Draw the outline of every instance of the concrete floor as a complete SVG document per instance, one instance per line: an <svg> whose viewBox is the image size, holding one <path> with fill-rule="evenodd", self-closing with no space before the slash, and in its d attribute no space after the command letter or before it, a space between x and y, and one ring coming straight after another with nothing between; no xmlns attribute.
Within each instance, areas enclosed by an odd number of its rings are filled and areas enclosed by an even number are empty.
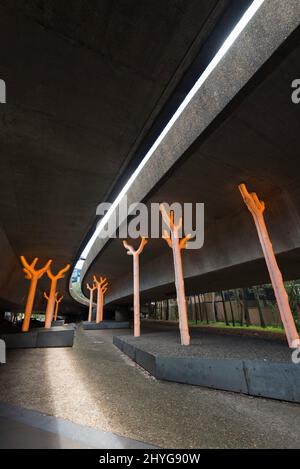
<svg viewBox="0 0 300 469"><path fill-rule="evenodd" d="M79 449L91 449L94 447L85 445L80 442L64 437L53 432L44 431L33 426L21 423L13 419L9 419L0 417L0 448L3 449Z"/></svg>
<svg viewBox="0 0 300 469"><path fill-rule="evenodd" d="M147 445L140 442L122 437L109 432L104 432L100 430L96 430L86 426L76 424L56 417L45 415L39 412L25 409L20 407L10 405L6 403L0 403L0 449L105 449L109 448L118 449L138 449L153 448L153 446Z"/></svg>
<svg viewBox="0 0 300 469"><path fill-rule="evenodd" d="M76 333L75 346L71 349L41 349L8 351L7 364L0 367L0 393L2 402L40 412L81 425L104 431L157 446L172 448L300 448L300 406L283 402L267 400L191 386L157 381L126 357L112 345L112 336L116 334L123 335L125 331L84 331L80 329Z"/></svg>

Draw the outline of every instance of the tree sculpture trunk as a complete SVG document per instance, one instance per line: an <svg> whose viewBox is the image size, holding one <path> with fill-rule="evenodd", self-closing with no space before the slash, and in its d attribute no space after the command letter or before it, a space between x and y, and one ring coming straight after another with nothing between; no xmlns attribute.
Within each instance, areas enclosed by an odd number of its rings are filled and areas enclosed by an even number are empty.
<svg viewBox="0 0 300 469"><path fill-rule="evenodd" d="M136 250L125 241L122 242L127 251L127 254L133 256L133 279L134 301L134 337L140 337L140 305L139 282L139 257L148 241L146 238L142 237L140 245L138 249Z"/></svg>
<svg viewBox="0 0 300 469"><path fill-rule="evenodd" d="M177 299L179 318L179 323L181 340L181 344L186 346L190 345L190 340L188 320L183 272L182 263L181 250L186 248L186 242L192 237L189 235L179 241L179 231L182 225L182 221L181 217L177 225L174 221L174 212L172 211L168 214L163 204L160 204L160 208L163 218L171 233L171 239L167 230L164 230L164 238L173 252L173 256L175 279L175 283L177 295Z"/></svg>
<svg viewBox="0 0 300 469"><path fill-rule="evenodd" d="M254 220L258 235L272 283L280 314L282 322L284 326L288 343L290 348L300 348L300 341L299 337L289 303L287 294L284 286L283 279L276 260L272 245L264 219L265 203L259 200L256 193L249 194L245 184L240 184L239 189L244 201L252 215Z"/></svg>
<svg viewBox="0 0 300 469"><path fill-rule="evenodd" d="M56 321L58 316L59 305L61 302L63 298L63 296L62 294L60 298L58 298L58 293L56 293L55 300L55 308L54 317L54 321Z"/></svg>
<svg viewBox="0 0 300 469"><path fill-rule="evenodd" d="M104 300L104 296L108 289L108 282L106 278L100 277L99 280L94 275L93 279L95 284L97 288L97 303L96 322L97 324L103 321L103 316Z"/></svg>

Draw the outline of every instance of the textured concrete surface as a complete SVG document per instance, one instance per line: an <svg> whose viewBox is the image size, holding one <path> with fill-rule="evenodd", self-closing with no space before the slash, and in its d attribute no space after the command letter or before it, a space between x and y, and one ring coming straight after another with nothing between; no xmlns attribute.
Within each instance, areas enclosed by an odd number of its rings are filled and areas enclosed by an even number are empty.
<svg viewBox="0 0 300 469"><path fill-rule="evenodd" d="M300 409L299 405L268 400L252 398L245 396L172 383L160 382L154 379L117 350L111 343L116 331L80 331L76 336L74 348L70 349L40 349L8 352L7 364L0 367L0 393L2 402L28 408L77 423L162 447L202 448L207 447L235 448L239 447L262 448L300 448L299 424L300 420Z"/></svg>

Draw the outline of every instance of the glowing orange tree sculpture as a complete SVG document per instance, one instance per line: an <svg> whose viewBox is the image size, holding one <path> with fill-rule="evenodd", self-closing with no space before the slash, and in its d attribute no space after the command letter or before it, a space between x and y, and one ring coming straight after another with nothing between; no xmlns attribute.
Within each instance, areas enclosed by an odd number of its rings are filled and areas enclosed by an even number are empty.
<svg viewBox="0 0 300 469"><path fill-rule="evenodd" d="M56 293L55 298L55 306L54 317L54 321L56 321L58 316L58 313L59 305L61 302L64 296L62 294L60 298L58 298L58 293Z"/></svg>
<svg viewBox="0 0 300 469"><path fill-rule="evenodd" d="M96 323L100 323L103 319L104 298L104 294L107 292L108 288L108 282L106 278L100 277L99 280L94 275L93 279L95 284L97 288L97 308L96 319Z"/></svg>
<svg viewBox="0 0 300 469"><path fill-rule="evenodd" d="M134 295L134 336L139 338L140 334L140 303L139 280L139 257L148 241L146 238L142 237L142 239L139 248L136 250L125 241L122 242L127 251L127 254L133 256L133 273Z"/></svg>
<svg viewBox="0 0 300 469"><path fill-rule="evenodd" d="M26 333L29 329L30 321L36 290L38 280L41 278L50 266L52 260L49 260L43 268L36 270L35 271L35 267L38 261L38 258L35 258L31 264L28 264L24 256L21 256L21 261L24 267L23 270L27 279L31 280L27 301L26 305L24 318L22 326L22 331Z"/></svg>
<svg viewBox="0 0 300 469"><path fill-rule="evenodd" d="M51 281L51 285L50 290L45 316L45 328L51 328L52 319L53 319L55 300L57 282L58 280L63 278L65 273L69 270L70 266L70 264L68 264L55 275L51 272L50 268L48 268L47 273L48 276Z"/></svg>
<svg viewBox="0 0 300 469"><path fill-rule="evenodd" d="M182 225L182 219L181 217L176 225L174 221L174 212L172 211L168 214L163 204L160 204L160 210L164 220L170 230L171 236L170 238L168 231L164 230L163 236L169 246L173 250L173 255L175 278L175 283L177 295L177 299L179 319L179 323L181 340L181 344L186 346L190 345L190 340L185 292L184 280L182 264L181 250L186 248L186 242L191 238L190 234L180 240L179 235Z"/></svg>
<svg viewBox="0 0 300 469"><path fill-rule="evenodd" d="M49 296L44 290L44 297L48 302L49 300ZM56 291L55 296L55 301L56 303L57 294L58 294Z"/></svg>
<svg viewBox="0 0 300 469"><path fill-rule="evenodd" d="M91 287L88 283L86 285L88 290L90 291L89 306L89 310L88 321L91 322L92 320L92 313L93 301L94 291L97 287L97 286L94 282Z"/></svg>
<svg viewBox="0 0 300 469"><path fill-rule="evenodd" d="M279 269L264 219L265 203L259 199L256 193L249 193L245 185L240 183L239 188L244 201L252 215L254 220L258 235L272 283L280 314L285 330L289 347L294 348L300 348L300 341L299 337L289 303L287 294L284 285L282 275Z"/></svg>

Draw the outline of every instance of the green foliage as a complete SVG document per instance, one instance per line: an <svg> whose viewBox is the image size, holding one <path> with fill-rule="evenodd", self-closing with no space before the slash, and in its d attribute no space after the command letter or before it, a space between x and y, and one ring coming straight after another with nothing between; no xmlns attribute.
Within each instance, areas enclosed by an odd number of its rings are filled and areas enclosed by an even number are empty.
<svg viewBox="0 0 300 469"><path fill-rule="evenodd" d="M189 325L194 326L200 326L205 325L206 327L217 328L231 329L238 330L238 329L249 330L266 331L280 333L284 333L283 327L277 326L279 327L269 326L262 328L261 326L257 326L251 325L247 327L246 325L242 326L237 326L233 327L232 325L228 325L227 326L225 322L219 322L211 323L207 325L206 321L198 322L196 325L195 321L189 321Z"/></svg>

